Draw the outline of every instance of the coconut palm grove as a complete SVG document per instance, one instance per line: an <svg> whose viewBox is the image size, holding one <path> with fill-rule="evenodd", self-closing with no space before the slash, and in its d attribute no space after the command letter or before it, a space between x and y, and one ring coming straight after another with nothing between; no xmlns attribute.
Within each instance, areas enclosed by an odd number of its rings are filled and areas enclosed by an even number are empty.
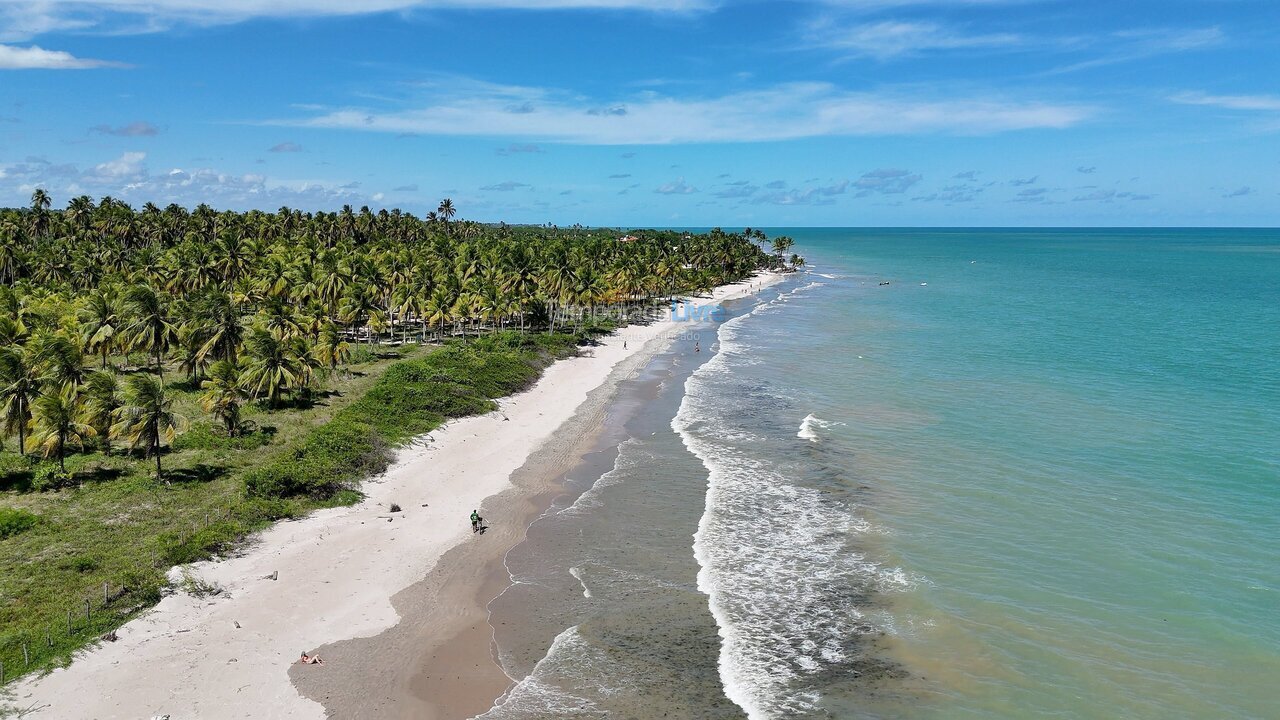
<svg viewBox="0 0 1280 720"><path fill-rule="evenodd" d="M760 230L701 233L494 225L461 220L449 199L423 219L397 210L237 212L147 204L139 210L112 198L75 197L60 211L43 189L34 191L30 207L0 210L0 404L5 442L0 457L0 488L11 506L0 517L0 659L8 676L67 660L72 652L158 600L169 567L226 551L241 537L271 521L359 499L359 480L385 468L395 445L455 417L491 410L494 399L525 388L555 359L573 354L597 335L660 312L669 298L743 280L759 269L800 265L785 236L768 241Z"/></svg>

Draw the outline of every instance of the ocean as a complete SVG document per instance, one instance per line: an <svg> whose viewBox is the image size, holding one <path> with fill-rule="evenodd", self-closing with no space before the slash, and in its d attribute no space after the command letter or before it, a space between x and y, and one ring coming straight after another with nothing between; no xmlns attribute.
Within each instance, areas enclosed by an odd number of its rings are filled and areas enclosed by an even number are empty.
<svg viewBox="0 0 1280 720"><path fill-rule="evenodd" d="M1280 239L1280 232L1258 230L949 230L775 229L792 237L809 266L754 297L730 302L719 329L680 339L623 389L596 449L566 480L568 489L507 558L515 584L490 606L500 660L517 684L485 718L585 717L636 718L1280 718Z"/></svg>

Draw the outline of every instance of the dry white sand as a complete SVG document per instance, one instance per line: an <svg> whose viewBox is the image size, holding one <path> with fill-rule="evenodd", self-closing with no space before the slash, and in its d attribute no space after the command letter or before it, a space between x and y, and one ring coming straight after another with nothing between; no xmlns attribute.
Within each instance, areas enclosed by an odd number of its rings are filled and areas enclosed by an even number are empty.
<svg viewBox="0 0 1280 720"><path fill-rule="evenodd" d="M179 591L118 630L119 640L81 653L70 667L16 684L12 703L21 708L41 708L35 717L137 720L167 715L176 720L191 718L324 718L323 706L298 695L287 673L302 652L330 642L378 634L398 622L389 598L424 577L445 551L470 536L469 512L509 486L509 476L564 423L619 362L651 343L666 345L682 325L666 319L649 325L628 327L577 357L554 363L532 389L501 401L499 412L456 420L399 452L396 461L383 475L364 483L365 500L354 506L317 512L302 520L281 522L262 532L251 547L237 557L187 566L185 571L223 589L219 595L200 599ZM704 306L751 293L749 284L718 288L711 299L695 303ZM767 275L754 280L756 290L778 278ZM404 512L387 512L394 501Z"/></svg>

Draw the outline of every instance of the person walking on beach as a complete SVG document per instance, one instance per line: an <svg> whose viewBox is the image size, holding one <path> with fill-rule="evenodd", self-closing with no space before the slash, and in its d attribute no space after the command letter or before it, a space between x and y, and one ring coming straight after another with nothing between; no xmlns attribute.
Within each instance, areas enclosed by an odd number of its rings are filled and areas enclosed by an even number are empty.
<svg viewBox="0 0 1280 720"><path fill-rule="evenodd" d="M477 512L474 508L470 516L470 520L473 532L477 532L481 519Z"/></svg>

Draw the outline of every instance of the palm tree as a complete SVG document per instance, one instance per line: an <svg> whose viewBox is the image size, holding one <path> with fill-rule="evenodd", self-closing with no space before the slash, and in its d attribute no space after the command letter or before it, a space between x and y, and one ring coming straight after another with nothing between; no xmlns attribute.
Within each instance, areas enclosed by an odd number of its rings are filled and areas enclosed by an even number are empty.
<svg viewBox="0 0 1280 720"><path fill-rule="evenodd" d="M193 383L201 377L205 369L210 364L211 359L201 353L203 342L201 336L202 328L194 327L190 325L183 325L179 327L176 360L177 358L179 370L185 373L189 382Z"/></svg>
<svg viewBox="0 0 1280 720"><path fill-rule="evenodd" d="M49 227L49 209L51 205L51 198L43 188L36 188L31 196L32 234L37 239L44 237Z"/></svg>
<svg viewBox="0 0 1280 720"><path fill-rule="evenodd" d="M249 361L242 374L241 382L253 399L266 398L270 408L278 407L282 394L303 388L310 380L310 367L305 357L307 353L298 351L306 346L304 341L300 347L293 339L283 337L278 333L256 328L245 343Z"/></svg>
<svg viewBox="0 0 1280 720"><path fill-rule="evenodd" d="M104 454L110 454L111 449L110 434L115 414L122 404L119 394L117 378L113 373L103 371L91 373L87 378L83 388L83 406L85 422L91 426L102 441Z"/></svg>
<svg viewBox="0 0 1280 720"><path fill-rule="evenodd" d="M238 434L240 426L240 410L243 403L248 399L248 395L241 381L241 367L238 363L227 360L219 360L210 367L208 378L200 385L205 392L200 397L201 407L223 425L229 437Z"/></svg>
<svg viewBox="0 0 1280 720"><path fill-rule="evenodd" d="M424 323L435 324L438 329L437 337L443 338L445 323L453 321L453 300L445 287L437 287L432 293L424 307Z"/></svg>
<svg viewBox="0 0 1280 720"><path fill-rule="evenodd" d="M6 316L0 316L0 346L20 345L26 342L27 336L27 329L22 321Z"/></svg>
<svg viewBox="0 0 1280 720"><path fill-rule="evenodd" d="M456 214L456 210L450 198L445 198L440 203L436 212L438 216L447 226Z"/></svg>
<svg viewBox="0 0 1280 720"><path fill-rule="evenodd" d="M46 333L35 338L30 345L30 352L42 370L46 380L59 387L66 386L75 387L83 382L85 371L82 354L79 345L60 333Z"/></svg>
<svg viewBox="0 0 1280 720"><path fill-rule="evenodd" d="M114 300L105 292L100 290L88 295L78 315L81 327L81 341L86 352L99 354L101 358L101 367L105 370L110 354L115 348L120 327L120 321Z"/></svg>
<svg viewBox="0 0 1280 720"><path fill-rule="evenodd" d="M161 458L163 443L171 443L177 432L185 427L186 419L172 411L172 402L160 380L146 375L135 375L129 378L126 394L126 404L117 409L111 431L111 436L124 438L132 450L142 450L144 458L154 454L156 466L157 480L162 478Z"/></svg>
<svg viewBox="0 0 1280 720"><path fill-rule="evenodd" d="M57 456L60 471L65 472L65 451L68 444L83 448L85 439L95 436L97 430L80 419L80 402L75 386L66 386L60 389L40 396L33 405L33 434L29 441L41 449L45 458Z"/></svg>
<svg viewBox="0 0 1280 720"><path fill-rule="evenodd" d="M368 331L368 342L371 347L373 340L373 328L369 322L380 309L375 292L371 286L360 285L350 288L342 300L339 309L339 319L356 329L363 324Z"/></svg>
<svg viewBox="0 0 1280 720"><path fill-rule="evenodd" d="M243 342L245 331L240 314L228 293L216 292L209 295L198 305L199 313L203 320L200 335L202 344L198 352L200 359L210 358L220 360L235 361L240 346Z"/></svg>
<svg viewBox="0 0 1280 720"><path fill-rule="evenodd" d="M153 354L158 374L163 378L162 356L178 341L178 332L158 294L151 287L144 285L135 285L127 291L124 298L126 311L131 320L125 329L130 349L139 349Z"/></svg>
<svg viewBox="0 0 1280 720"><path fill-rule="evenodd" d="M315 346L313 351L317 360L331 372L335 370L339 365L348 361L351 355L351 349L349 343L344 338L335 324L329 322L324 325L319 334L319 339Z"/></svg>
<svg viewBox="0 0 1280 720"><path fill-rule="evenodd" d="M772 243L772 247L775 253L778 265L783 265L783 255L794 245L794 240L786 236L778 236L773 239Z"/></svg>
<svg viewBox="0 0 1280 720"><path fill-rule="evenodd" d="M15 430L19 437L19 453L25 452L26 442L26 430L31 418L31 407L33 402L39 395L42 382L38 365L34 362L29 350L19 347L10 347L0 351L0 400L3 404L2 409L5 433L12 434Z"/></svg>

